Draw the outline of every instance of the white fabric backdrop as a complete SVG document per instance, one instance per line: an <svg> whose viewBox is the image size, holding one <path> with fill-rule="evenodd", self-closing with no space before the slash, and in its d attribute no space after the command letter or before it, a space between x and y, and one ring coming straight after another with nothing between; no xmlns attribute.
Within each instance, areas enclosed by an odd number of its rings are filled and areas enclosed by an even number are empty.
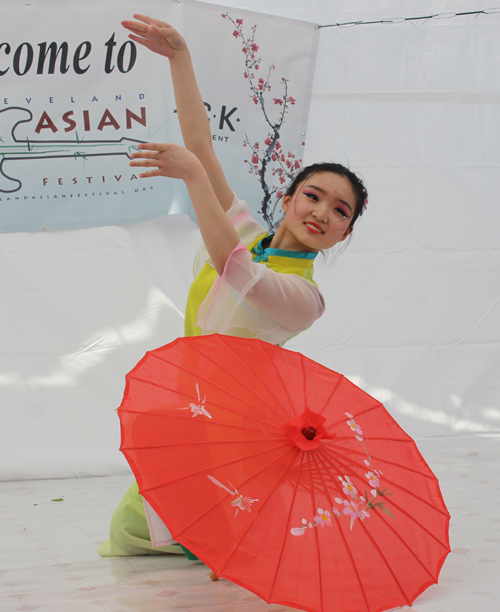
<svg viewBox="0 0 500 612"><path fill-rule="evenodd" d="M351 244L341 256L321 266L316 277L328 301L324 318L287 345L344 374L383 402L402 426L418 440L445 445L467 444L467 438L481 436L484 443L497 443L500 432L500 251L498 247L500 162L500 73L498 66L499 14L424 22L323 29L321 35L306 150L306 163L330 159L348 163L365 177L370 193L368 211L357 228ZM198 237L197 229L185 216L173 216L133 226L0 236L1 355L0 380L2 423L0 430L0 479L85 476L125 472L129 469L119 452L119 427L115 409L120 403L125 373L149 350L182 334L182 313L189 285L192 256ZM478 0L435 1L359 0L315 0L306 7L302 0L233 0L230 5L320 23L416 16L443 11L469 11L488 8ZM130 12L147 12L147 3L136 2Z"/></svg>

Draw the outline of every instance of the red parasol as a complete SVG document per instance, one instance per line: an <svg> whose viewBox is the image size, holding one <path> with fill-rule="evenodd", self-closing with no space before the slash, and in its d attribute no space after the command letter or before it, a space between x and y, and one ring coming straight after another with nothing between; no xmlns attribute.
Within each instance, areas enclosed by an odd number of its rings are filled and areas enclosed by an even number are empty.
<svg viewBox="0 0 500 612"><path fill-rule="evenodd" d="M122 449L136 476L140 491L167 526L175 539L194 553L219 575L256 593L265 600L309 611L376 612L412 603L437 577L450 549L448 535L449 516L436 479L410 437L399 426L380 403L340 375L297 353L260 341L217 335L181 339L147 354L128 375L124 398L119 411L122 429Z"/></svg>

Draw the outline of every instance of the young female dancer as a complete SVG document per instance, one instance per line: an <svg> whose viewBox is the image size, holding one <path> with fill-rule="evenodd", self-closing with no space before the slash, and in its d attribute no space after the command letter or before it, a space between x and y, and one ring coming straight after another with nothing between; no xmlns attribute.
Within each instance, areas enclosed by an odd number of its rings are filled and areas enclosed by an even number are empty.
<svg viewBox="0 0 500 612"><path fill-rule="evenodd" d="M280 345L310 326L324 311L324 299L313 280L313 261L319 251L330 248L347 238L365 205L367 193L362 181L341 164L321 163L306 167L296 176L282 200L281 206L285 215L275 234L271 235L250 216L247 205L236 197L228 183L214 151L207 114L196 81L187 45L178 32L168 24L142 15L134 15L135 21L122 21L132 40L169 59L178 115L185 146L147 143L139 146L140 151L132 155L131 166L143 168L142 179L160 176L185 180L204 242L195 259L195 278L189 293L185 319L185 336L218 333L260 339ZM154 554L173 552L171 547L153 548L141 497L135 482L113 514L110 537L98 550L102 556Z"/></svg>

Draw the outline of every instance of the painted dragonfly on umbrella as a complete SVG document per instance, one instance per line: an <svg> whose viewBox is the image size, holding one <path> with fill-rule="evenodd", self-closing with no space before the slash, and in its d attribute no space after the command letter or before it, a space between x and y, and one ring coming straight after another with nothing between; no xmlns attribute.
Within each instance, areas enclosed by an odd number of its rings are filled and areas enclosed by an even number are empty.
<svg viewBox="0 0 500 612"><path fill-rule="evenodd" d="M232 484L228 482L228 484L232 487L233 491L221 483L211 475L207 475L208 479L210 480L215 484L229 493L233 496L238 496L235 500L231 501L231 505L236 507L235 518L238 514L238 509L245 510L251 513L251 504L260 500L247 497L243 497L238 491Z"/></svg>

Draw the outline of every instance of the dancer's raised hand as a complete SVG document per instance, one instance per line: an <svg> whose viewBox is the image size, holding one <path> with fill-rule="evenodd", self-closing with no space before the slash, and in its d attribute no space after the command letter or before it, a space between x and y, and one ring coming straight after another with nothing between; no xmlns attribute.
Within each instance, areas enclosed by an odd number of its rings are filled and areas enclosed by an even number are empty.
<svg viewBox="0 0 500 612"><path fill-rule="evenodd" d="M146 171L140 174L140 178L150 178L160 176L171 178L181 179L188 182L201 172L205 173L200 162L196 156L185 148L176 144L166 143L145 143L138 145L139 151L131 154L132 161L128 164L133 167L140 167L145 169Z"/></svg>
<svg viewBox="0 0 500 612"><path fill-rule="evenodd" d="M129 38L154 52L171 59L178 53L187 47L185 40L170 24L141 14L133 14L134 20L125 20L121 22L122 26L131 32Z"/></svg>

